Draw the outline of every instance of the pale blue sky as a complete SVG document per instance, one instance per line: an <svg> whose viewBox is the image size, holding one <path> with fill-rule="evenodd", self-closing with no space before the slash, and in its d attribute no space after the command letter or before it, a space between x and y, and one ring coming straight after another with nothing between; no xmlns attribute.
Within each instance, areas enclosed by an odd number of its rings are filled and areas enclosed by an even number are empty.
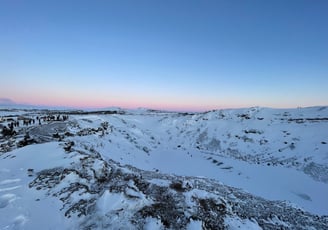
<svg viewBox="0 0 328 230"><path fill-rule="evenodd" d="M0 98L9 98L20 103L66 106L97 107L117 106L133 108L140 107L186 110L204 110L217 108L259 106L286 107L328 105L328 1L277 0L267 1L242 0L216 1L118 1L49 0L44 1L0 0Z"/></svg>

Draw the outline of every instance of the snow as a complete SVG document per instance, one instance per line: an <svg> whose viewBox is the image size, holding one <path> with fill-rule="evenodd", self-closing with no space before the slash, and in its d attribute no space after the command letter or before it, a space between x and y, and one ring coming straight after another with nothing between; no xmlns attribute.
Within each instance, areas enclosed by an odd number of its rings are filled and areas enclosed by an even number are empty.
<svg viewBox="0 0 328 230"><path fill-rule="evenodd" d="M284 222L282 221L278 218L276 217L278 216L272 216L274 217L270 218L270 220L266 221L269 223L278 224L286 228L290 228L292 226L290 226Z"/></svg>
<svg viewBox="0 0 328 230"><path fill-rule="evenodd" d="M114 210L118 211L120 210L137 209L140 205L140 207L144 206L147 202L147 199L142 201L146 203L128 202L127 203L124 194L120 193L119 194L113 193L108 192L110 191L105 191L105 193L101 196L99 200L98 205L100 211L105 214Z"/></svg>
<svg viewBox="0 0 328 230"><path fill-rule="evenodd" d="M293 109L255 108L212 111L205 113L187 114L150 111L145 109L127 111L123 114L114 114L70 115L70 122L53 122L40 127L36 124L27 129L32 135L52 136L53 132L63 129L75 135L66 137L62 143L55 140L47 143L35 144L17 148L14 144L9 152L0 153L0 229L56 229L59 222L62 229L76 228L79 224L75 215L70 220L60 211L63 207L59 198L64 198L66 194L61 194L58 198L50 196L47 190L32 189L28 186L42 170L72 168L86 156L79 152L88 151L108 161L113 160L121 165L164 174L213 179L216 182L238 188L265 199L284 201L311 213L321 215L328 215L328 139L327 135L328 123L328 107L317 107ZM138 189L133 180L129 180L123 192L115 192L105 189L98 197L96 203L96 212L105 217L103 228L111 228L119 217L122 228L131 216L128 211L137 210L154 202ZM94 183L98 178L103 179L106 165L96 157L87 163L82 163L83 167L88 167L94 177L88 181L87 177L83 179L75 173L68 173L52 191L54 193L76 182L83 184ZM229 216L224 219L227 229L262 229L255 220L243 219L237 216ZM184 193L188 204L193 207L196 203L191 197L210 198L220 201L221 198L212 193L197 189L190 189ZM0 117L37 116L38 111L0 111ZM165 229L160 219L148 217L145 220L145 229ZM70 194L70 202L82 199L92 199L93 195L76 191ZM163 187L170 187L171 181L152 177L148 182ZM203 223L199 220L190 220L186 229L201 229ZM273 215L267 222L282 226L291 227ZM75 152L68 154L63 148L67 142L74 142ZM183 189L193 185L187 180L182 182ZM14 140L0 139L0 145ZM105 121L110 125L107 130L102 129ZM83 135L76 135L80 130L85 130ZM7 125L2 118L0 124ZM233 194L228 199L236 199ZM108 168L107 173L113 172ZM21 133L17 138L22 138Z"/></svg>
<svg viewBox="0 0 328 230"><path fill-rule="evenodd" d="M152 179L148 181L151 183L159 186L161 186L166 187L170 185L170 181L165 180L161 179Z"/></svg>
<svg viewBox="0 0 328 230"><path fill-rule="evenodd" d="M29 146L12 151L1 156L0 167L2 169L0 175L0 229L57 229L57 224L61 223L65 226L70 226L67 220L56 210L60 210L60 201L50 197L45 198L45 194L41 192L29 189L28 190L28 185L31 179L28 175L27 170L32 167L36 172L44 169L68 165L68 163L65 159L65 154L61 147L60 149L57 143L45 143L47 144ZM11 156L15 158L9 158L5 156Z"/></svg>
<svg viewBox="0 0 328 230"><path fill-rule="evenodd" d="M9 204L17 199L17 196L14 194L7 193L7 194L2 195L0 198L0 208L4 208L8 206Z"/></svg>
<svg viewBox="0 0 328 230"><path fill-rule="evenodd" d="M173 173L179 175L199 176L216 179L226 184L242 188L254 194L273 200L287 200L295 203L309 211L321 214L327 214L328 201L324 198L328 191L327 184L313 180L294 168L290 168L251 164L247 162L228 157L220 151L220 146L212 146L218 143L227 149L231 146L248 154L254 155L265 152L268 159L273 155L282 159L294 157L300 161L308 157L311 152L316 151L315 155L311 155L313 162L327 162L328 153L323 149L314 149L323 147L318 144L318 137L324 138L325 129L318 123L307 125L293 123L288 125L282 124L279 119L285 114L289 114L289 117L304 117L303 112L308 117L318 117L317 108L281 111L268 109L256 108L252 110L247 109L213 112L203 115L195 115L190 118L185 118L174 114L156 113L145 114L144 110L132 115L114 115L110 117L98 116L78 117L77 121L81 127L96 127L106 119L115 129L110 137L110 142L100 142L95 136L92 141L99 151L106 157L147 170L158 170L165 173ZM247 135L255 142L265 139L272 141L270 147L258 145L237 140L222 141L222 136L229 132L231 136L245 136L243 130L259 130L260 135L256 134ZM269 124L262 124L266 121L253 120L249 121L236 119L238 114L249 114L249 116L270 118ZM199 136L204 132L203 139L197 139L204 143L205 149L195 149L196 138L191 135ZM203 157L211 157L211 153L215 155L212 159L222 163L219 168ZM286 149L284 142L291 143L296 141L296 150ZM284 131L290 134L282 140L281 136L284 135ZM216 119L220 114L226 117L222 120ZM207 119L205 123L199 123L199 119ZM311 202L303 197L310 197ZM182 161L186 167L181 167ZM85 122L86 119L93 122ZM299 194L306 194L300 197ZM181 148L177 148L180 144Z"/></svg>
<svg viewBox="0 0 328 230"><path fill-rule="evenodd" d="M8 180L4 180L0 182L0 185L4 185L16 183L21 181L21 179L6 179Z"/></svg>
<svg viewBox="0 0 328 230"><path fill-rule="evenodd" d="M148 218L150 217L146 218L146 223L144 227L145 230L159 230L164 229L164 227L160 220L153 218Z"/></svg>
<svg viewBox="0 0 328 230"><path fill-rule="evenodd" d="M227 229L230 230L237 230L241 229L250 230L262 230L262 228L255 222L257 221L252 221L248 219L245 219L243 220L237 217L233 218L229 217L227 218L225 218L225 224L227 225Z"/></svg>
<svg viewBox="0 0 328 230"><path fill-rule="evenodd" d="M196 220L191 220L189 224L187 226L187 230L199 230L203 229L202 226L202 221L197 220L195 221Z"/></svg>

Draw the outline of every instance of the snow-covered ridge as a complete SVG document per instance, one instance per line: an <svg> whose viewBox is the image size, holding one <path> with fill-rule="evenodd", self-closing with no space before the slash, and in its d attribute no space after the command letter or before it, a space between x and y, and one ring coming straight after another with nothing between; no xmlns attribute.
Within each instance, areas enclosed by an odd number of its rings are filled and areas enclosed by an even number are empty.
<svg viewBox="0 0 328 230"><path fill-rule="evenodd" d="M318 215L327 215L328 173L328 141L326 133L328 126L328 107L313 107L296 109L280 109L258 108L209 111L205 113L179 113L149 110L126 111L122 110L98 111L86 111L12 110L0 111L0 129L11 123L19 121L19 126L12 127L14 132L0 138L0 218L1 228L16 228L35 229L44 214L38 210L50 205L55 225L60 223L61 228L81 228L101 229L144 228L199 229L203 226L212 229L243 227L271 229L284 228L307 228L314 225L316 229L327 229L327 217ZM35 119L25 126L23 120Z"/></svg>

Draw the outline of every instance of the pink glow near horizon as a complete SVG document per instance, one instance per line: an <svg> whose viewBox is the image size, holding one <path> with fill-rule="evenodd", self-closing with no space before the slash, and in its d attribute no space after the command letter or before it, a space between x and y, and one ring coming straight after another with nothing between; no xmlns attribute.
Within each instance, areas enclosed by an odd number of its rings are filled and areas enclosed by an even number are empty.
<svg viewBox="0 0 328 230"><path fill-rule="evenodd" d="M145 108L150 109L172 111L197 112L201 112L213 110L218 109L228 109L250 107L257 105L241 105L243 104L238 105L230 104L232 105L227 104L219 106L215 105L197 105L199 106L191 105L185 105L181 103L172 104L164 103L166 104L152 103L146 103L148 102L142 103L141 102L135 103L130 103L126 101L113 101L109 103L105 100L101 100L97 101L97 100L92 101L92 100L86 101L62 100L56 99L58 100L51 100L47 101L43 100L39 100L26 102L26 101L22 102L16 101L17 104L22 104L42 106L58 107L62 107L82 109L100 109L114 107L118 107L124 109L132 109ZM288 108L288 106L285 107Z"/></svg>
<svg viewBox="0 0 328 230"><path fill-rule="evenodd" d="M244 98L239 98L235 96L228 95L225 97L219 96L210 98L202 95L196 96L191 95L185 96L156 94L151 92L145 93L133 92L129 93L124 91L120 94L112 89L105 92L98 92L94 90L82 91L71 89L63 92L58 87L51 90L40 90L36 93L27 90L9 94L5 96L18 104L24 104L55 107L66 107L84 109L98 109L112 107L117 107L129 109L144 108L159 110L201 112L216 109L239 108L258 106L278 108L291 108L313 106L310 101L308 103L305 99L302 104L294 105L296 104L293 100L282 99L278 102L273 100L264 101ZM322 102L317 105L324 105Z"/></svg>
<svg viewBox="0 0 328 230"><path fill-rule="evenodd" d="M214 109L229 108L237 107L239 106L228 105L222 106L214 105L216 104L194 105L190 100L189 102L183 101L177 101L170 103L164 102L163 100L158 102L150 100L145 101L137 100L132 101L128 98L114 99L101 98L101 99L82 98L72 97L62 98L64 97L44 97L40 96L30 95L28 97L24 97L20 96L11 98L14 102L18 104L35 105L40 106L67 107L85 109L98 109L112 107L117 107L129 109L145 108L152 109L160 110L179 111L193 111L197 112L206 111Z"/></svg>

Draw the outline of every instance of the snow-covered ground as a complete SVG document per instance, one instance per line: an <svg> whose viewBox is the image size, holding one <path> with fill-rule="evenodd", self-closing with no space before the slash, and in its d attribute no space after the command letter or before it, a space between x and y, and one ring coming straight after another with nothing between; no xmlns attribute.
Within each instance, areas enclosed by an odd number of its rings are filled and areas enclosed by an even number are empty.
<svg viewBox="0 0 328 230"><path fill-rule="evenodd" d="M15 135L0 138L0 229L67 229L84 227L94 229L127 229L136 228L157 229L172 228L201 229L201 227L234 229L287 228L314 226L318 229L327 227L328 203L328 107L310 107L312 108L283 109L256 108L212 111L205 113L178 113L147 110L113 111L30 111L10 110L0 111L0 125L5 126L13 120L35 119L34 124L14 126ZM220 214L213 223L201 216L209 213ZM183 210L173 214L161 213L162 207L175 210L177 206ZM50 121L42 120L40 124L36 118L46 117L54 114L55 119ZM165 219L174 215L179 216L181 220L172 222ZM157 193L163 193L163 197L167 196L168 202L163 202ZM300 216L293 222L289 220L288 215ZM69 116L68 120L62 120L63 115ZM130 179L131 175L136 175L137 179ZM248 206L253 208L245 214ZM171 208L170 199L174 200ZM88 218L92 213L93 218Z"/></svg>

